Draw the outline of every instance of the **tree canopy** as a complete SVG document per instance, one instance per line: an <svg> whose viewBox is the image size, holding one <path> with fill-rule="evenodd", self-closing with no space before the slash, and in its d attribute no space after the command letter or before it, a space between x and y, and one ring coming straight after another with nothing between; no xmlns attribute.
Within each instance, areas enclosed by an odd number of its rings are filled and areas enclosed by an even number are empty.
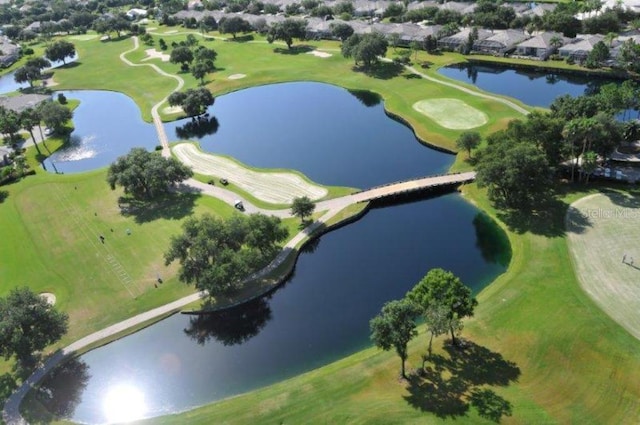
<svg viewBox="0 0 640 425"><path fill-rule="evenodd" d="M43 298L26 287L20 287L12 290L6 298L0 298L0 353L6 360L15 355L19 361L24 362L30 360L34 352L42 350L47 346L57 341L66 333L68 325L68 316L64 313L57 311Z"/></svg>
<svg viewBox="0 0 640 425"><path fill-rule="evenodd" d="M49 100L38 105L37 109L42 119L46 126L52 129L56 132L61 132L68 121L72 119L73 115L71 110L57 102Z"/></svg>
<svg viewBox="0 0 640 425"><path fill-rule="evenodd" d="M276 40L281 40L287 45L288 49L291 49L293 43L293 39L296 38L303 40L306 34L306 21L299 19L288 18L281 22L274 23L269 30L267 37L268 42L272 43Z"/></svg>
<svg viewBox="0 0 640 425"><path fill-rule="evenodd" d="M173 157L165 158L156 152L149 152L142 148L132 148L128 154L118 158L108 169L107 180L112 190L117 186L122 186L126 194L130 194L137 199L150 199L169 191L170 186L191 177L193 173L191 169Z"/></svg>
<svg viewBox="0 0 640 425"><path fill-rule="evenodd" d="M307 195L302 197L298 197L294 199L292 205L291 209L291 213L295 216L300 218L304 222L305 218L311 216L315 209L315 204Z"/></svg>
<svg viewBox="0 0 640 425"><path fill-rule="evenodd" d="M49 45L45 50L45 57L51 61L58 61L62 60L65 65L66 63L66 59L74 56L76 52L75 47L71 42L64 40L58 40Z"/></svg>
<svg viewBox="0 0 640 425"><path fill-rule="evenodd" d="M197 116L202 115L206 112L208 107L214 104L215 100L212 94L207 88L202 87L195 89L188 89L182 92L173 92L168 98L169 105L174 106L180 106L187 116Z"/></svg>
<svg viewBox="0 0 640 425"><path fill-rule="evenodd" d="M182 234L172 237L169 249L165 254L165 261L167 265L177 259L180 263L179 278L182 282L195 285L198 290L205 291L211 296L227 295L239 289L243 281L249 274L266 265L278 248L278 244L289 235L279 218L260 214L253 214L247 217L236 215L226 221L206 214L199 218L192 217L185 221Z"/></svg>
<svg viewBox="0 0 640 425"><path fill-rule="evenodd" d="M362 35L358 34L353 34L343 42L341 49L343 56L347 58L353 58L357 67L359 62L364 63L365 67L369 67L378 61L378 57L386 54L388 43L384 36L379 33L370 33Z"/></svg>
<svg viewBox="0 0 640 425"><path fill-rule="evenodd" d="M452 341L456 345L455 331L458 330L463 318L473 316L477 301L471 294L471 289L463 284L452 272L437 268L429 271L425 277L413 288L407 294L407 298L419 306L423 314L428 319L433 310L443 307L447 309L448 326L451 333Z"/></svg>
<svg viewBox="0 0 640 425"><path fill-rule="evenodd" d="M226 17L221 18L218 24L218 29L221 34L232 34L232 36L235 40L237 34L242 32L243 33L250 32L252 29L251 24L246 20L238 16L228 18Z"/></svg>
<svg viewBox="0 0 640 425"><path fill-rule="evenodd" d="M419 307L411 301L406 299L387 302L382 308L380 314L373 318L370 322L371 338L376 346L386 351L394 347L401 360L401 376L406 379L405 366L405 362L408 356L407 345L417 334L415 319L420 313Z"/></svg>
<svg viewBox="0 0 640 425"><path fill-rule="evenodd" d="M465 132L460 135L456 141L456 145L459 149L463 149L467 151L469 157L471 158L471 151L478 146L481 140L481 135L477 132Z"/></svg>

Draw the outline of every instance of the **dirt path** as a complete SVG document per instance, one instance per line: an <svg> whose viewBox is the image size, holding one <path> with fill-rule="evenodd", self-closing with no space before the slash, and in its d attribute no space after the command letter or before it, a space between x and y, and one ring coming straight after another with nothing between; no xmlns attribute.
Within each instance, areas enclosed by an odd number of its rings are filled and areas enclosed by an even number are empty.
<svg viewBox="0 0 640 425"><path fill-rule="evenodd" d="M640 339L640 248L637 243L640 238L640 228L637 223L640 216L640 201L630 196L619 194L595 194L581 199L573 203L568 210L566 218L567 237L575 271L582 288L596 303L605 312L635 337Z"/></svg>

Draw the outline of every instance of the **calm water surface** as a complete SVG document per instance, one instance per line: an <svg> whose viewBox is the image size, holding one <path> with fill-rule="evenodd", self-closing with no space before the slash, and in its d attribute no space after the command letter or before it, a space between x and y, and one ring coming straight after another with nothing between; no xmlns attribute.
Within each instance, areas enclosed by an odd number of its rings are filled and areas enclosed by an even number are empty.
<svg viewBox="0 0 640 425"><path fill-rule="evenodd" d="M73 121L75 128L70 137L70 142L63 148L57 151L44 162L44 166L48 171L61 173L82 172L97 169L108 165L122 155L127 154L132 147L142 147L152 151L158 142L157 136L153 125L142 121L139 109L132 99L121 93L105 91L82 90L61 92L69 99L80 99L80 105L74 111Z"/></svg>
<svg viewBox="0 0 640 425"><path fill-rule="evenodd" d="M410 129L386 116L382 103L367 108L345 89L318 83L288 83L258 87L219 97L210 109L211 115L215 116L219 124L217 132L200 138L201 147L209 152L227 154L251 166L271 168L288 168L303 171L311 180L324 184L364 188L397 180L445 172L451 164L452 157L427 149L417 141ZM169 138L177 138L176 129L188 123L189 119L166 124Z"/></svg>
<svg viewBox="0 0 640 425"><path fill-rule="evenodd" d="M506 262L499 260L485 229L479 229L478 211L455 193L427 200L371 210L361 220L323 236L311 251L300 256L294 275L275 293L237 309L211 316L195 317L175 315L137 333L90 352L58 371L59 378L47 383L61 416L88 423L116 422L177 412L267 385L329 363L370 344L368 323L386 301L402 297L430 268L441 267L451 270L477 291L505 269ZM410 130L387 117L380 106L366 107L346 90L316 83L298 83L255 88L220 97L211 111L217 119L218 130L200 141L207 150L230 154L253 166L295 168L321 183L365 187L400 179L443 172L450 166L454 157L421 146ZM110 131L114 126L105 126L102 131L112 140Z"/></svg>
<svg viewBox="0 0 640 425"><path fill-rule="evenodd" d="M532 106L549 107L557 97L567 94L576 97L592 92L602 85L608 83L619 83L619 80L594 77L590 78L549 72L515 69L493 65L461 64L440 68L438 72L443 75L461 81L474 84L485 91L512 97Z"/></svg>
<svg viewBox="0 0 640 425"><path fill-rule="evenodd" d="M331 362L370 344L368 323L386 301L400 298L434 266L451 270L477 291L505 269L503 265L491 262L491 255L478 249L486 243L478 241L473 221L479 212L454 193L429 200L373 210L357 222L322 237L313 254L301 254L294 275L287 284L270 296L224 314L198 317L176 315L137 333L81 356L79 361L85 365L86 380L67 381L66 394L77 388L79 402L72 406L70 417L80 422L99 423L127 419L123 410L134 417L161 415L183 410L273 383ZM134 406L129 406L128 400L137 400Z"/></svg>

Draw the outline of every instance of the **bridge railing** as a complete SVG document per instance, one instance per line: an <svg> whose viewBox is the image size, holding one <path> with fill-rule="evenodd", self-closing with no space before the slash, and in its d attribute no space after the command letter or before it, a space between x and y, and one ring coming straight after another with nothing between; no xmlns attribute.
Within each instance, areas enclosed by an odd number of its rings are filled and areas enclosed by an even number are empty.
<svg viewBox="0 0 640 425"><path fill-rule="evenodd" d="M363 189L353 193L353 195L378 189L398 184L402 184L407 182L419 180L429 178L434 178L446 176L452 176L465 174L469 172L456 172L454 173L443 173L425 176L424 177L412 178L394 182L384 184L372 187L367 189Z"/></svg>

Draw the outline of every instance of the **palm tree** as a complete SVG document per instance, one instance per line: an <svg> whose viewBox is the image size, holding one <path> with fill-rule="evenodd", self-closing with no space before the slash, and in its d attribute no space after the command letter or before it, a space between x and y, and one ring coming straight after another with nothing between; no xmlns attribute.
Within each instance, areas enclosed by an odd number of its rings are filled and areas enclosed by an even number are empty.
<svg viewBox="0 0 640 425"><path fill-rule="evenodd" d="M559 35L555 35L550 39L549 43L554 50L555 51L560 47L563 45L563 39Z"/></svg>
<svg viewBox="0 0 640 425"><path fill-rule="evenodd" d="M32 108L27 108L20 113L20 123L23 128L28 131L32 139L34 145L39 155L42 155L37 142L33 133L34 127L40 123L40 117L36 110ZM44 141L44 138L41 139Z"/></svg>
<svg viewBox="0 0 640 425"><path fill-rule="evenodd" d="M610 32L606 34L604 38L605 42L607 42L609 48L611 48L614 40L618 37L618 34L614 32Z"/></svg>

